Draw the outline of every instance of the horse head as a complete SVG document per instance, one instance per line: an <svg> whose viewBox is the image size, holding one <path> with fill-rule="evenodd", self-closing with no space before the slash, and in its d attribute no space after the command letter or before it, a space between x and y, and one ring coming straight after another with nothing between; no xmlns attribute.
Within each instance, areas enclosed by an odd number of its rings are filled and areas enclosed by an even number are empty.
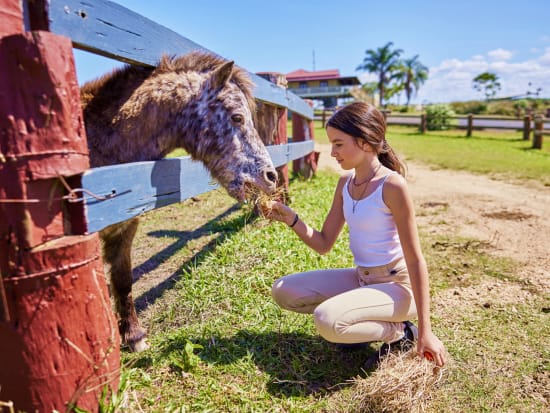
<svg viewBox="0 0 550 413"><path fill-rule="evenodd" d="M270 194L276 189L277 174L270 157L254 125L253 116L255 105L252 93L253 85L245 71L235 66L233 62L228 62L216 56L202 53L193 53L197 61L192 67L198 68L201 80L195 93L182 111L186 133L181 135L185 141L182 145L194 159L202 161L215 179L226 189L228 193L239 201L244 201L255 189ZM201 68L200 60L204 63ZM186 59L193 58L188 55Z"/></svg>

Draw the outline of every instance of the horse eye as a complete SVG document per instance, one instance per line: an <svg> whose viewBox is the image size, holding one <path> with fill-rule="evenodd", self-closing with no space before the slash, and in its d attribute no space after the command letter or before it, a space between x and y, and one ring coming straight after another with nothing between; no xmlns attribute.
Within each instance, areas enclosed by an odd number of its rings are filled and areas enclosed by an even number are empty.
<svg viewBox="0 0 550 413"><path fill-rule="evenodd" d="M239 114L235 114L231 116L232 121L239 124L243 122L243 116Z"/></svg>

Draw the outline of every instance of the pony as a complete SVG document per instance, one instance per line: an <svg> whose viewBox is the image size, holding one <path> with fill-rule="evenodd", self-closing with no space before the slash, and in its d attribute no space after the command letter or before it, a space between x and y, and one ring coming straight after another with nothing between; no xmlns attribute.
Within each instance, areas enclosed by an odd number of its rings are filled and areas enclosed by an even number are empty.
<svg viewBox="0 0 550 413"><path fill-rule="evenodd" d="M206 52L192 52L182 56L163 56L156 67L125 66L83 85L81 89L81 101L87 137L91 167L161 159L176 148L182 148L195 160L201 161L212 175L230 195L241 202L259 191L269 194L275 191L277 183L277 172L254 124L255 102L252 92L254 86L247 73L232 62ZM146 332L139 323L132 296L132 276L131 247L138 225L138 217L110 226L100 231L103 258L110 278L111 293L115 305L121 339L133 352L148 349Z"/></svg>

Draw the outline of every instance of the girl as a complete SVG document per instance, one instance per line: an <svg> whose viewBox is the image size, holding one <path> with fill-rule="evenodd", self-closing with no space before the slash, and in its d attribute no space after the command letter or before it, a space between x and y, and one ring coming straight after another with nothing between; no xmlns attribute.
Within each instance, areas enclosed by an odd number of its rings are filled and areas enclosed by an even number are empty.
<svg viewBox="0 0 550 413"><path fill-rule="evenodd" d="M330 210L321 231L309 227L290 207L278 202L271 203L268 217L288 224L307 246L322 254L329 252L346 222L350 237L349 243L354 259L355 268L327 269L288 275L276 281L272 289L273 299L283 308L302 313L313 313L314 321L320 335L330 342L348 344L376 341L384 342L378 353L368 360L366 369L377 365L382 357L391 351L409 349L417 340L417 354L434 360L439 367L446 363L446 354L444 346L431 330L428 270L420 247L412 202L404 177L404 167L385 139L385 118L374 106L359 101L348 105L334 113L327 123L327 133L332 147L331 156L335 158L344 170L354 170L352 174L339 178ZM409 320L418 316L418 329Z"/></svg>

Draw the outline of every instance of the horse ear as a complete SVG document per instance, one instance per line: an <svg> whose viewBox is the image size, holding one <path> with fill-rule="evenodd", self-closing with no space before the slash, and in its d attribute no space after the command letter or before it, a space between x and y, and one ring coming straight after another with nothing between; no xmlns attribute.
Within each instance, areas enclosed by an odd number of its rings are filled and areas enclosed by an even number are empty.
<svg viewBox="0 0 550 413"><path fill-rule="evenodd" d="M234 65L234 61L230 61L223 63L215 69L213 71L211 75L211 82L213 88L223 87L229 80L231 76Z"/></svg>

